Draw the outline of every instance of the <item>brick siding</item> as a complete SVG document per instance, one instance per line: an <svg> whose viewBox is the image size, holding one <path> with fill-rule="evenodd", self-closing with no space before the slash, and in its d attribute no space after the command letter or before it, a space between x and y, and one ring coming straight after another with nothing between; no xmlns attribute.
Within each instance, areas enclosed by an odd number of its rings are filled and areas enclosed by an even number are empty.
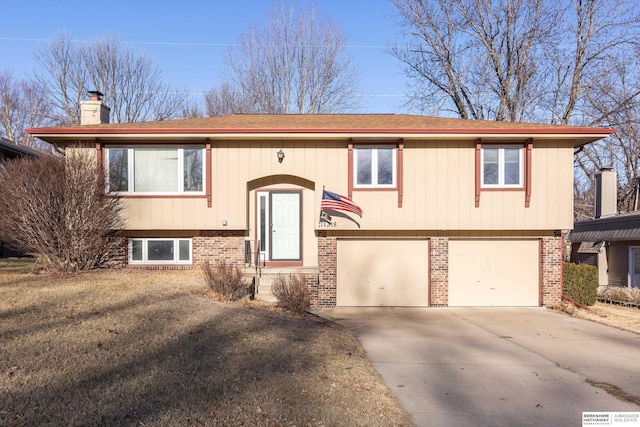
<svg viewBox="0 0 640 427"><path fill-rule="evenodd" d="M224 260L229 264L238 267L244 267L244 260L245 230L211 230L209 231L201 231L198 236L193 236L193 262L195 266L206 261L215 262L219 260Z"/></svg>
<svg viewBox="0 0 640 427"><path fill-rule="evenodd" d="M305 278L306 277L310 292L310 302L312 307L319 307L318 298L319 278L319 274L311 274L304 274Z"/></svg>
<svg viewBox="0 0 640 427"><path fill-rule="evenodd" d="M541 284L540 288L541 296L541 305L549 307L557 305L561 302L562 286L562 266L563 246L562 237L558 235L551 237L545 237L541 239L540 270Z"/></svg>
<svg viewBox="0 0 640 427"><path fill-rule="evenodd" d="M434 237L430 239L429 252L429 305L437 307L448 306L448 267L449 239L446 237Z"/></svg>
<svg viewBox="0 0 640 427"><path fill-rule="evenodd" d="M319 274L317 288L317 294L316 303L318 307L336 307L337 281L337 239L334 237L328 237L326 231L317 231L318 243L318 262Z"/></svg>

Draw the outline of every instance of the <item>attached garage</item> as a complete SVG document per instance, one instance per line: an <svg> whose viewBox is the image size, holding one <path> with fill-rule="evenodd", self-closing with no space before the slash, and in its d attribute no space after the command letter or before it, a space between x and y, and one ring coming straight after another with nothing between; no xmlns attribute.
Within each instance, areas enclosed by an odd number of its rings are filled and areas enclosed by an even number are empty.
<svg viewBox="0 0 640 427"><path fill-rule="evenodd" d="M539 240L449 240L449 259L448 296L449 306L539 306Z"/></svg>
<svg viewBox="0 0 640 427"><path fill-rule="evenodd" d="M415 240L367 239L365 240L337 240L337 306L428 306L428 240Z"/></svg>

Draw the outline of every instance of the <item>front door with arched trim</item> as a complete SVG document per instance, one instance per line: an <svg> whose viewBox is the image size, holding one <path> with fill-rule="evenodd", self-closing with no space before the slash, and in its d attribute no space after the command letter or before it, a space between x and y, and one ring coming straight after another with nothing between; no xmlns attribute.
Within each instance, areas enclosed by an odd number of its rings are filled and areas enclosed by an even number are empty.
<svg viewBox="0 0 640 427"><path fill-rule="evenodd" d="M257 192L257 238L260 242L261 259L265 261L298 261L302 260L301 241L301 209L302 195L301 191L291 190L276 190L266 191Z"/></svg>

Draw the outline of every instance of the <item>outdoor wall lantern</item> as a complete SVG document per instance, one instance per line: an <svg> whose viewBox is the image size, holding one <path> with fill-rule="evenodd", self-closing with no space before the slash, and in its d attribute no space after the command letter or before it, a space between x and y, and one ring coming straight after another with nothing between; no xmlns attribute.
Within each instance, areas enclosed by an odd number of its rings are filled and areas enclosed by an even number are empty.
<svg viewBox="0 0 640 427"><path fill-rule="evenodd" d="M285 157L285 153L284 153L281 148L277 153L277 157L279 162L281 164Z"/></svg>

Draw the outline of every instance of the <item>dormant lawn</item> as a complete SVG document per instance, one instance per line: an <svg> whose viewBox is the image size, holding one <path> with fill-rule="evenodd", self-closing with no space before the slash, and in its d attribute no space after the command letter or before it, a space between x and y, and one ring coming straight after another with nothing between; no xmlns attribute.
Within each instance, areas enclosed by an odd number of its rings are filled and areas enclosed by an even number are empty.
<svg viewBox="0 0 640 427"><path fill-rule="evenodd" d="M0 425L131 425L360 426L408 426L412 423L370 364L354 336L342 327L313 316L295 317L252 302L224 304L214 301L208 293L199 272L106 271L71 275L31 274L31 264L0 260Z"/></svg>

